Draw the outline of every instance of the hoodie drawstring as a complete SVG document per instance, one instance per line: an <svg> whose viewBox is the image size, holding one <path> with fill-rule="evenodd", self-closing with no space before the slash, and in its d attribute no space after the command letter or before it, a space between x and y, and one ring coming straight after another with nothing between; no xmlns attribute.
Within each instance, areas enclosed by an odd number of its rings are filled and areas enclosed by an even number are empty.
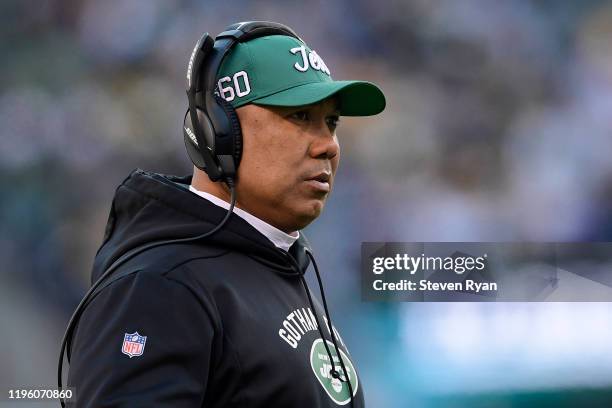
<svg viewBox="0 0 612 408"><path fill-rule="evenodd" d="M328 345L322 330L316 309L314 305L310 291L304 276L305 271L301 271L301 269L293 257L287 253L283 252L290 261L295 267L307 295L310 306L313 311L319 334L322 340L331 365L330 373L332 377L347 383L349 390L349 396L351 404L351 408L354 408L354 401L353 390L349 375L339 349L335 335L331 318L328 309L321 278L315 259L309 249L305 248L305 251L313 263L321 295L330 333L334 347L344 373L344 379L341 378L339 373L335 368L333 359Z"/></svg>
<svg viewBox="0 0 612 408"><path fill-rule="evenodd" d="M344 379L341 378L335 367L325 340L324 342L332 367L331 373L333 377L347 383L349 390L349 394L351 403L351 407L354 407L354 401L352 385L344 362L339 349L334 331L334 329L328 308L320 275L317 264L312 253L306 248L306 252L313 264L315 271L327 320L329 325L329 329L334 347L344 373ZM307 292L309 291L304 278L302 277L302 281L306 288ZM308 295L310 301L311 301L309 292ZM323 340L325 339L320 331ZM314 306L312 306L315 311Z"/></svg>

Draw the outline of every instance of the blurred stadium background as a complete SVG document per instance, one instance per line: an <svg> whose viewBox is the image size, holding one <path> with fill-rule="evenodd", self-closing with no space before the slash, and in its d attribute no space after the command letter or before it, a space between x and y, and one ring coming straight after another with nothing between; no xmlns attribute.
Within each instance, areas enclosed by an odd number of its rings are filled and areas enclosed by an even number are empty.
<svg viewBox="0 0 612 408"><path fill-rule="evenodd" d="M133 167L181 175L191 171L182 141L181 122L186 106L184 74L191 48L204 30L215 34L232 22L254 19L279 21L291 26L324 58L335 79L366 79L380 84L389 99L386 112L375 118L343 118L339 130L343 156L334 192L322 217L306 230L319 259L334 317L360 369L368 407L612 407L612 304L600 303L415 304L360 302L359 259L361 241L610 241L612 230L612 2L589 0L574 1L400 0L271 1L67 0L6 0L1 3L0 126L0 387L53 385L60 339L68 318L88 286L91 262L102 237L113 191ZM2 396L0 406L12 406Z"/></svg>

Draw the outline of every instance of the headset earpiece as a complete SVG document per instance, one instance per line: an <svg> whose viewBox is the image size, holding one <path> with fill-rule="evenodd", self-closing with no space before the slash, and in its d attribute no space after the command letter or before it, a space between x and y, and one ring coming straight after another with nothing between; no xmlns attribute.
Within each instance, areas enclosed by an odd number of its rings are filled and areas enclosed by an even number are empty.
<svg viewBox="0 0 612 408"><path fill-rule="evenodd" d="M242 132L240 122L236 110L230 103L219 97L218 100L219 105L223 108L225 114L229 122L230 127L233 138L234 147L232 157L233 155L236 171L240 163L242 152Z"/></svg>
<svg viewBox="0 0 612 408"><path fill-rule="evenodd" d="M201 170L206 171L207 166L198 147L198 143L193 126L191 122L191 118L189 114L189 110L187 110L184 119L183 129L184 141L185 145L188 155L195 166Z"/></svg>
<svg viewBox="0 0 612 408"><path fill-rule="evenodd" d="M217 181L223 177L222 169L220 169L217 161L214 156L213 151L215 141L214 130L210 120L206 114L201 110L196 107L196 112L203 135L203 139L205 142L204 146L201 150L197 138L191 119L191 115L189 110L185 113L183 128L184 142L189 156L193 164L201 170L206 172L213 181Z"/></svg>

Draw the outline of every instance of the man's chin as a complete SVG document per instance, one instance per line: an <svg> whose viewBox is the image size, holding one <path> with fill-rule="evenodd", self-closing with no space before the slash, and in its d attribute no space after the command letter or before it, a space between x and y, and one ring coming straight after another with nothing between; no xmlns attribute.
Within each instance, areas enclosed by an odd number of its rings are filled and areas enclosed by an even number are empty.
<svg viewBox="0 0 612 408"><path fill-rule="evenodd" d="M296 230L300 230L306 227L320 216L323 210L325 202L324 200L312 200L312 203L309 203L308 207L302 211L298 212L294 218L295 220Z"/></svg>

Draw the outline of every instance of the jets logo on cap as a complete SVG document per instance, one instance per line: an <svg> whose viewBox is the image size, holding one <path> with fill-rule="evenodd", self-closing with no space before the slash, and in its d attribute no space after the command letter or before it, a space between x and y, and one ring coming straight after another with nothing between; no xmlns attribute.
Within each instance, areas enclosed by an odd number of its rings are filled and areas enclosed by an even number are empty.
<svg viewBox="0 0 612 408"><path fill-rule="evenodd" d="M293 48L289 51L293 54L300 54L302 61L301 66L298 61L293 65L295 69L301 72L305 72L310 68L323 72L329 76L331 75L328 68L320 56L314 50L310 50L307 55L307 50L305 46L301 44L301 46Z"/></svg>

